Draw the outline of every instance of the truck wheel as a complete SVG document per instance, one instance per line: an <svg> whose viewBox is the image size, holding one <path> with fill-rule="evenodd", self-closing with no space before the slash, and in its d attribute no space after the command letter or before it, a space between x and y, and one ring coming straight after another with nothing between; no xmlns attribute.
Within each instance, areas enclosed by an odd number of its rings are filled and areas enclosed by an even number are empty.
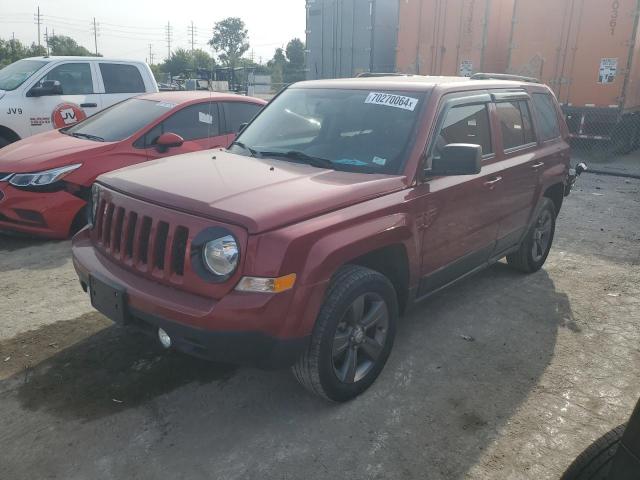
<svg viewBox="0 0 640 480"><path fill-rule="evenodd" d="M552 244L555 230L556 213L554 204L549 198L543 197L537 208L533 217L534 221L530 226L528 231L518 250L512 254L507 255L507 261L509 265L525 273L532 273L537 271L542 267L546 260Z"/></svg>
<svg viewBox="0 0 640 480"><path fill-rule="evenodd" d="M615 454L618 448L625 429L625 425L620 425L598 439L579 455L569 467L561 478L561 480L606 480Z"/></svg>
<svg viewBox="0 0 640 480"><path fill-rule="evenodd" d="M10 144L11 142L7 139L1 136L0 137L0 148L1 148L5 146Z"/></svg>
<svg viewBox="0 0 640 480"><path fill-rule="evenodd" d="M356 265L343 266L334 276L319 314L307 349L292 369L297 380L311 392L332 401L341 402L349 400L364 392L375 380L385 365L393 344L398 314L396 291L388 279L378 272Z"/></svg>

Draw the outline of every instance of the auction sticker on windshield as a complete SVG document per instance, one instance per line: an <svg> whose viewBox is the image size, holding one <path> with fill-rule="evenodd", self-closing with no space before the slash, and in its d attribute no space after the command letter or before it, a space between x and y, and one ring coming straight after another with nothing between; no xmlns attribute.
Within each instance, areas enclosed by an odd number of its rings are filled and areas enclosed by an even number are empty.
<svg viewBox="0 0 640 480"><path fill-rule="evenodd" d="M417 105L419 99L400 95L377 92L370 92L365 101L366 104L372 104L388 106L413 111Z"/></svg>

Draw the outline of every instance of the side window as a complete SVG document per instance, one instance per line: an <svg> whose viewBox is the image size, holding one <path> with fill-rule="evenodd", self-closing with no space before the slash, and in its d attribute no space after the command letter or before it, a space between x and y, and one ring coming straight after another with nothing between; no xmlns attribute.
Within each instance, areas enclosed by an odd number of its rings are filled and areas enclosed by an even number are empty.
<svg viewBox="0 0 640 480"><path fill-rule="evenodd" d="M120 93L145 93L145 88L144 83L138 68L133 65L110 63L99 63L100 72L102 76L105 89L105 93L109 94Z"/></svg>
<svg viewBox="0 0 640 480"><path fill-rule="evenodd" d="M154 145L158 137L163 133L171 132L180 135L185 141L201 139L220 135L220 129L217 103L206 102L188 106L176 112L145 134L144 144L148 147Z"/></svg>
<svg viewBox="0 0 640 480"><path fill-rule="evenodd" d="M438 157L443 147L452 143L462 143L477 144L481 146L484 155L493 153L491 138L491 134L487 104L476 104L474 105L466 105L454 107L447 112L439 132L436 138L433 152L433 156Z"/></svg>
<svg viewBox="0 0 640 480"><path fill-rule="evenodd" d="M241 124L250 122L257 114L261 110L262 106L251 103L241 102L224 102L224 107L227 121L226 126L227 133L238 133Z"/></svg>
<svg viewBox="0 0 640 480"><path fill-rule="evenodd" d="M532 96L534 109L535 111L539 129L539 134L542 141L552 140L560 137L560 131L556 109L553 100L549 94L535 93Z"/></svg>
<svg viewBox="0 0 640 480"><path fill-rule="evenodd" d="M528 105L526 101L513 101L509 102L500 102L496 104L496 109L501 128L504 149L507 150L523 146L535 142L535 137Z"/></svg>
<svg viewBox="0 0 640 480"><path fill-rule="evenodd" d="M52 80L60 82L64 95L75 95L90 94L94 93L92 76L91 73L91 68L89 63L67 63L55 67L42 78L41 82L45 80Z"/></svg>

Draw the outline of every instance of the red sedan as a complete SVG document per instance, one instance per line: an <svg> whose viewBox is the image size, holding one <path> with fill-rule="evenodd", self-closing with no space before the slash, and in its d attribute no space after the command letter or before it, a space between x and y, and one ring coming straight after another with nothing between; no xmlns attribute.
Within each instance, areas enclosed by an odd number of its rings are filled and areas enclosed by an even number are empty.
<svg viewBox="0 0 640 480"><path fill-rule="evenodd" d="M86 206L92 183L100 174L131 165L173 155L220 147L227 147L234 139L242 124L250 121L266 102L255 98L236 95L205 92L164 92L144 95L126 100L96 114L73 126L33 136L0 149L0 229L53 238L66 238L86 223Z"/></svg>

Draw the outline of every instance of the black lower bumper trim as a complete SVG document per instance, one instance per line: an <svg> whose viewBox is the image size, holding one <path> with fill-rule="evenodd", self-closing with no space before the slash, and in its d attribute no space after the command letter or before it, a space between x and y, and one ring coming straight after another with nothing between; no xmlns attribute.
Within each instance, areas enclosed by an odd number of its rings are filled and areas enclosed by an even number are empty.
<svg viewBox="0 0 640 480"><path fill-rule="evenodd" d="M145 312L138 311L129 307L129 322L127 328L134 328L156 338L158 328L165 330L172 340L172 347L179 351L201 358L214 361L250 366L267 369L275 369L288 367L294 364L306 347L308 342L308 337L284 340L272 337L259 332L229 332L209 331L186 326L159 317Z"/></svg>

